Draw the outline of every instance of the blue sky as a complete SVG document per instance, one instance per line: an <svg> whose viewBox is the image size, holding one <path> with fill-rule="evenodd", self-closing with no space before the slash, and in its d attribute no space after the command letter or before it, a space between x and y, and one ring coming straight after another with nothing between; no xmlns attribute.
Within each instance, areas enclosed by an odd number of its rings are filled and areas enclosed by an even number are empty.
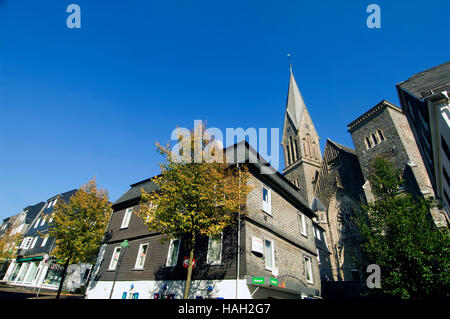
<svg viewBox="0 0 450 319"><path fill-rule="evenodd" d="M194 119L207 120L208 126L223 129L229 127L282 128L289 75L287 53L291 53L295 77L324 147L327 137L353 148L346 125L384 98L398 105L395 84L418 72L447 61L450 47L448 40L450 1L422 1L251 1L113 1L72 0L24 1L0 0L0 219L19 213L25 206L43 201L56 194L81 186L94 176L101 187L109 189L112 202L128 189L129 185L158 173L160 157L155 151L155 141L165 143L176 126L192 128ZM66 8L72 2L81 7L81 29L68 29ZM381 7L381 29L368 29L366 8L373 2Z"/></svg>

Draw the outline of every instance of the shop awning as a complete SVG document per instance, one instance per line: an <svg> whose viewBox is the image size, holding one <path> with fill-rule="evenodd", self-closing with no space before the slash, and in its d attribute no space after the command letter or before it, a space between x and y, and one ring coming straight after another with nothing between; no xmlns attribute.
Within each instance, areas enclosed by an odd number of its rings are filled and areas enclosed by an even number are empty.
<svg viewBox="0 0 450 319"><path fill-rule="evenodd" d="M263 276L259 277L251 276L247 276L247 285L251 285L269 289L277 290L278 291L292 294L296 294L300 295L301 293L311 296L319 296L319 291L315 289L307 287L303 285L294 283L281 279L283 276L279 279L271 277L265 277Z"/></svg>
<svg viewBox="0 0 450 319"><path fill-rule="evenodd" d="M38 257L34 257L19 259L15 261L17 262L21 262L35 260L42 260L43 258L43 256L36 256Z"/></svg>

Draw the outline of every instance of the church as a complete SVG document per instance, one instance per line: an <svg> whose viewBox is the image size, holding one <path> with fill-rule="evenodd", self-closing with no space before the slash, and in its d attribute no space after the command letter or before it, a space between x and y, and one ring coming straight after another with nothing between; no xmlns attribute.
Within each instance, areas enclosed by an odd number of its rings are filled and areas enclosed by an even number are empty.
<svg viewBox="0 0 450 319"><path fill-rule="evenodd" d="M351 219L362 205L374 200L368 179L369 173L369 164L376 155L381 156L389 160L401 170L405 182L402 191L425 197L434 196L433 189L417 145L405 115L401 109L388 101L383 100L348 124L348 131L351 135L355 148L350 148L328 138L322 155L320 150L319 137L295 79L291 65L282 139L284 162L283 175L296 187L304 200L318 216L314 221L316 227L322 229L328 250L318 251L323 297L341 295L351 296L353 291L356 297L365 287L364 283L366 262L360 248L360 240L356 226ZM441 225L445 215L437 210L430 212L436 225Z"/></svg>

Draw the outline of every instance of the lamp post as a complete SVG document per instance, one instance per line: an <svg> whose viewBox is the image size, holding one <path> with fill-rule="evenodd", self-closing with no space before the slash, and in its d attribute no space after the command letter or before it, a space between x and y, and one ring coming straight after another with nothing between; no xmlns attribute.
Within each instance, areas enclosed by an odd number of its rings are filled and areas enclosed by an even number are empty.
<svg viewBox="0 0 450 319"><path fill-rule="evenodd" d="M113 293L117 277L120 267L123 255L124 255L126 248L130 247L129 246L128 240L125 239L120 245L121 249L119 254L117 267L116 269L113 283L109 298L110 300L112 297ZM122 252L123 249L123 254Z"/></svg>

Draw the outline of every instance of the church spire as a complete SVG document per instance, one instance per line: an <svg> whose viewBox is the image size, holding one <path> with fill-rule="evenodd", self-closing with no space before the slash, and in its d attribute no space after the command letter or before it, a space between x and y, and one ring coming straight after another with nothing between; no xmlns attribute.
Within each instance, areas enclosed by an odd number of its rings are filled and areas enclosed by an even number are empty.
<svg viewBox="0 0 450 319"><path fill-rule="evenodd" d="M286 111L292 122L297 130L299 130L304 111L306 110L306 106L297 84L294 76L292 70L292 64L290 64L290 73L289 86L286 107Z"/></svg>
<svg viewBox="0 0 450 319"><path fill-rule="evenodd" d="M292 183L298 187L301 194L311 204L313 197L313 184L321 164L321 156L319 144L319 138L295 79L292 69L292 64L290 68L289 84L286 105L282 142L282 146L284 151L285 165L283 173Z"/></svg>

